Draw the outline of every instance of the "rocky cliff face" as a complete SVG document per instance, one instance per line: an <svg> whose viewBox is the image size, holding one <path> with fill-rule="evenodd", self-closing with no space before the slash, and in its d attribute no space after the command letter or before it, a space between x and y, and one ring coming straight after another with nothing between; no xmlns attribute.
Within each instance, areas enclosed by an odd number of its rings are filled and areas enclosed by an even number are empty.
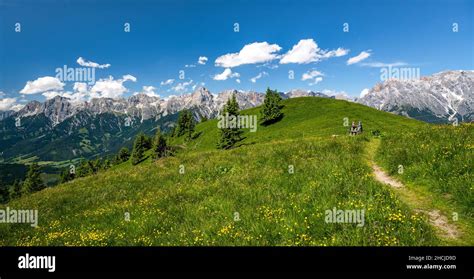
<svg viewBox="0 0 474 279"><path fill-rule="evenodd" d="M381 110L392 112L430 122L445 122L454 121L454 117L461 121L474 121L474 71L464 71L450 71L438 73L430 76L414 80L388 80L382 83L376 85L364 96L358 100L358 102Z"/></svg>

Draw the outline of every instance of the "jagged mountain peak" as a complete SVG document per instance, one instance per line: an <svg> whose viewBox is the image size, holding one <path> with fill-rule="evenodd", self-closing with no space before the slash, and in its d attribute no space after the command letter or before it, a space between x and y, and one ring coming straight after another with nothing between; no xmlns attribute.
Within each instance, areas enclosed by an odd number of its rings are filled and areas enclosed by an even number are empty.
<svg viewBox="0 0 474 279"><path fill-rule="evenodd" d="M28 102L24 107L17 112L10 115L17 117L25 117L35 115L43 112L42 106L44 105L40 102L35 100Z"/></svg>
<svg viewBox="0 0 474 279"><path fill-rule="evenodd" d="M160 100L161 99L157 96L153 96L143 93L139 93L134 95L133 95L128 98L128 102L131 103L141 103L145 102L150 103Z"/></svg>
<svg viewBox="0 0 474 279"><path fill-rule="evenodd" d="M455 71L447 71L436 73L430 76L425 76L418 79L405 80L391 79L377 84L364 96L358 100L358 102L381 110L393 112L404 115L427 121L440 122L446 122L451 121L455 118L461 121L472 121L474 118L474 71L464 70L457 70Z"/></svg>
<svg viewBox="0 0 474 279"><path fill-rule="evenodd" d="M211 93L207 88L203 87L198 87L194 92L190 94L191 98L192 99L194 103L204 102L208 102L212 100L213 99L213 95Z"/></svg>
<svg viewBox="0 0 474 279"><path fill-rule="evenodd" d="M327 95L320 92L315 92L311 90L295 89L293 89L289 91L284 94L289 98L302 97L328 97Z"/></svg>
<svg viewBox="0 0 474 279"><path fill-rule="evenodd" d="M56 96L41 103L37 101L32 101L16 114L22 116L29 116L44 113L55 125L76 114L83 111L92 116L104 113L125 114L139 119L142 121L153 118L157 119L164 116L174 114L184 109L189 109L193 110L197 119L203 116L210 118L215 117L230 97L235 93L240 109L246 109L260 105L263 101L265 97L264 93L231 89L224 90L217 94L213 94L205 87L198 87L193 93L176 96L171 96L165 99L142 93L135 94L126 99L124 98L94 98L88 101L81 103L72 102L68 97ZM283 98L290 98L308 96L328 97L325 94L309 91L297 90L293 90L287 93L281 93Z"/></svg>

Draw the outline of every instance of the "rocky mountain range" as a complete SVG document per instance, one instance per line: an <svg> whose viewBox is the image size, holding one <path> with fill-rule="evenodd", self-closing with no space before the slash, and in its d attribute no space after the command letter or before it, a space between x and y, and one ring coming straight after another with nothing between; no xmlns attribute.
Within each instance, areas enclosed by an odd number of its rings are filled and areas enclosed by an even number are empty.
<svg viewBox="0 0 474 279"><path fill-rule="evenodd" d="M231 96L235 94L241 110L257 106L263 103L264 97L263 93L228 90L215 95L203 87L190 94L175 96L165 99L143 94L134 95L126 99L101 98L79 103L73 102L68 98L57 96L42 103L37 101L30 102L17 112L3 112L0 122L0 161L9 162L21 162L30 158L43 161L63 161L81 157L91 158L117 152L119 148L125 145L131 146L133 139L137 133L142 132L152 135L157 126L165 131L170 129L174 124L180 111L190 109L198 122L203 117L212 118L216 117L219 111ZM327 97L325 94L308 91L294 90L287 93L280 93L283 98L310 96Z"/></svg>
<svg viewBox="0 0 474 279"><path fill-rule="evenodd" d="M399 114L429 122L440 123L452 122L455 118L459 121L469 122L474 120L474 71L448 71L435 74L418 79L408 80L401 80L391 79L375 85L366 95L357 100L359 103L382 110Z"/></svg>
<svg viewBox="0 0 474 279"><path fill-rule="evenodd" d="M80 103L74 103L65 97L57 96L42 103L35 101L30 102L17 112L3 112L1 120L10 116L21 118L43 114L52 121L54 126L73 116L81 112L86 112L92 115L96 115L104 113L109 113L125 115L139 119L140 122L151 119L157 120L164 116L171 115L188 108L194 112L197 121L202 117L213 118L217 115L219 111L231 96L235 94L241 110L257 106L263 103L264 97L264 93L252 92L247 92L235 90L227 90L215 95L211 93L208 89L201 87L192 93L179 96L174 96L164 99L158 97L141 94L134 95L126 99L98 98L88 101ZM286 93L281 93L282 99L307 96L324 97L329 97L322 93L300 90L293 90Z"/></svg>

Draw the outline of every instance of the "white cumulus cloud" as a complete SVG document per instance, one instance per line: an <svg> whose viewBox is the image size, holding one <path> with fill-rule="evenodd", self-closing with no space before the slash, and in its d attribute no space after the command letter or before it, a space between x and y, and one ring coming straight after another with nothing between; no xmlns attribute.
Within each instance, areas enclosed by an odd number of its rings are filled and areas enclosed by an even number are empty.
<svg viewBox="0 0 474 279"><path fill-rule="evenodd" d="M135 82L137 81L136 77L135 77L131 75L128 74L123 76L123 81L131 81Z"/></svg>
<svg viewBox="0 0 474 279"><path fill-rule="evenodd" d="M48 91L41 94L47 99L51 99L57 96L59 96L67 98L73 103L81 103L85 101L86 101L89 96L88 92L77 92L73 93L68 91Z"/></svg>
<svg viewBox="0 0 474 279"><path fill-rule="evenodd" d="M57 96L65 96L63 95L67 93L66 92L60 91L50 91L42 93L43 96L47 98L45 99L51 99Z"/></svg>
<svg viewBox="0 0 474 279"><path fill-rule="evenodd" d="M101 79L95 83L91 90L91 97L96 98L118 98L122 96L126 92L129 90L122 84L127 81L131 81L136 82L137 79L131 75L125 75L120 79L115 80L111 75L108 79Z"/></svg>
<svg viewBox="0 0 474 279"><path fill-rule="evenodd" d="M367 88L366 88L362 90L360 94L360 98L362 98L368 94L369 93L369 89Z"/></svg>
<svg viewBox="0 0 474 279"><path fill-rule="evenodd" d="M316 70L311 70L303 74L301 80L304 81L309 80L310 82L309 84L310 86L315 85L323 81L323 76L325 75L321 72Z"/></svg>
<svg viewBox="0 0 474 279"><path fill-rule="evenodd" d="M172 87L173 90L177 92L181 92L185 91L193 84L193 80L190 80L190 81L178 83L176 86Z"/></svg>
<svg viewBox="0 0 474 279"><path fill-rule="evenodd" d="M140 94L144 94L151 97L160 97L160 95L159 95L155 92L156 88L153 86L143 86L141 92L135 92L134 95Z"/></svg>
<svg viewBox="0 0 474 279"><path fill-rule="evenodd" d="M74 91L84 93L88 91L87 83L79 82L75 82L73 86L73 89Z"/></svg>
<svg viewBox="0 0 474 279"><path fill-rule="evenodd" d="M204 56L200 56L198 59L198 64L205 65L208 60L208 58Z"/></svg>
<svg viewBox="0 0 474 279"><path fill-rule="evenodd" d="M4 99L0 99L0 111L7 111L11 110L16 111L20 110L24 105L18 104L16 98L2 98Z"/></svg>
<svg viewBox="0 0 474 279"><path fill-rule="evenodd" d="M232 71L230 68L226 68L222 73L218 74L217 74L212 78L215 80L220 80L218 81L227 80L229 78L236 78L240 77L240 74Z"/></svg>
<svg viewBox="0 0 474 279"><path fill-rule="evenodd" d="M309 83L310 86L315 85L321 82L322 80L323 82L323 77L316 77L313 81Z"/></svg>
<svg viewBox="0 0 474 279"><path fill-rule="evenodd" d="M250 79L250 80L252 83L256 83L257 80L265 76L268 76L268 73L264 71L262 72L261 72L256 76Z"/></svg>
<svg viewBox="0 0 474 279"><path fill-rule="evenodd" d="M270 44L266 42L255 42L250 44L245 45L238 53L231 53L223 55L219 57L215 60L215 65L220 67L229 68L236 67L241 65L263 63L271 61L278 58L277 52L281 51L281 47L276 44Z"/></svg>
<svg viewBox="0 0 474 279"><path fill-rule="evenodd" d="M324 53L322 56L324 58L340 57L343 56L347 55L349 53L349 49L339 48L338 49L325 52Z"/></svg>
<svg viewBox="0 0 474 279"><path fill-rule="evenodd" d="M101 69L108 68L112 65L108 64L99 64L95 62L90 61L86 61L84 58L80 57L79 57L76 62L80 65L86 67L99 68Z"/></svg>
<svg viewBox="0 0 474 279"><path fill-rule="evenodd" d="M372 54L368 51L362 51L361 53L356 56L352 57L347 60L347 65L350 65L358 63L367 58Z"/></svg>
<svg viewBox="0 0 474 279"><path fill-rule="evenodd" d="M328 51L320 49L317 44L313 39L302 39L295 45L287 53L283 55L280 61L280 64L287 64L291 63L302 64L307 64L312 62L316 62L333 57L337 57L346 55L349 51L349 50L341 48L334 50Z"/></svg>
<svg viewBox="0 0 474 279"><path fill-rule="evenodd" d="M175 80L173 79L169 79L165 81L163 81L159 84L162 86L169 85L173 84Z"/></svg>
<svg viewBox="0 0 474 279"><path fill-rule="evenodd" d="M22 94L34 94L52 90L62 90L65 84L61 82L58 78L49 76L44 76L46 77L41 77L33 81L28 81L24 88L19 92Z"/></svg>
<svg viewBox="0 0 474 279"><path fill-rule="evenodd" d="M303 74L301 79L302 81L311 80L315 78L316 77L320 76L324 76L325 75L321 72L316 70L312 70Z"/></svg>

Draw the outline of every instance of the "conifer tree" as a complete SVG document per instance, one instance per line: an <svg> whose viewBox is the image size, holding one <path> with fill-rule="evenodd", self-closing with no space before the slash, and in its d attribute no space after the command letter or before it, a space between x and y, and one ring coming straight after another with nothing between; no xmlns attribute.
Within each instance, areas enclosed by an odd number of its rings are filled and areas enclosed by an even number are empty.
<svg viewBox="0 0 474 279"><path fill-rule="evenodd" d="M77 176L80 177L84 177L93 174L93 170L89 161L82 161L81 165L80 166L77 171Z"/></svg>
<svg viewBox="0 0 474 279"><path fill-rule="evenodd" d="M161 133L160 128L158 128L154 138L153 147L153 152L155 159L158 159L166 156L168 151L167 141L166 140L165 136Z"/></svg>
<svg viewBox="0 0 474 279"><path fill-rule="evenodd" d="M0 180L0 204L3 203L7 202L9 198L10 188L12 186L9 186L5 184Z"/></svg>
<svg viewBox="0 0 474 279"><path fill-rule="evenodd" d="M144 149L147 150L151 149L153 146L153 137L145 135L144 136L144 142L143 140Z"/></svg>
<svg viewBox="0 0 474 279"><path fill-rule="evenodd" d="M144 159L144 155L146 143L145 135L141 132L135 139L132 153L131 155L132 165L136 165Z"/></svg>
<svg viewBox="0 0 474 279"><path fill-rule="evenodd" d="M195 121L191 111L189 110L184 110L180 112L177 123L176 130L172 133L179 137L180 136L185 135L187 139L190 139L194 131L195 125Z"/></svg>
<svg viewBox="0 0 474 279"><path fill-rule="evenodd" d="M269 88L267 88L266 93L265 99L261 109L262 119L262 124L268 124L266 125L273 123L277 121L282 117L281 106L280 104L281 98L277 91L276 90L272 90Z"/></svg>
<svg viewBox="0 0 474 279"><path fill-rule="evenodd" d="M99 158L97 158L93 161L89 161L93 170L94 175L95 174L101 169L102 169L102 160Z"/></svg>
<svg viewBox="0 0 474 279"><path fill-rule="evenodd" d="M192 112L188 110L188 113L186 125L186 137L188 140L191 139L194 132L196 123L193 114L191 113Z"/></svg>
<svg viewBox="0 0 474 279"><path fill-rule="evenodd" d="M229 99L226 104L223 108L221 117L228 117L225 122L228 124L220 128L220 138L218 144L218 148L227 149L232 148L236 143L242 139L241 137L242 131L240 127L237 127L237 118L239 115L239 106L237 102L235 94Z"/></svg>
<svg viewBox="0 0 474 279"><path fill-rule="evenodd" d="M109 158L106 158L103 163L102 165L102 169L104 169L105 170L110 168L111 166L111 162Z"/></svg>
<svg viewBox="0 0 474 279"><path fill-rule="evenodd" d="M130 157L130 153L128 148L126 147L122 147L119 152L117 156L117 159L118 163L119 163L127 161Z"/></svg>
<svg viewBox="0 0 474 279"><path fill-rule="evenodd" d="M20 197L21 195L22 186L20 181L16 180L15 180L13 184L9 187L9 199L11 200Z"/></svg>
<svg viewBox="0 0 474 279"><path fill-rule="evenodd" d="M38 164L34 163L29 166L29 169L26 178L22 185L22 194L27 194L33 192L39 191L45 188L45 186L40 176L40 170Z"/></svg>

